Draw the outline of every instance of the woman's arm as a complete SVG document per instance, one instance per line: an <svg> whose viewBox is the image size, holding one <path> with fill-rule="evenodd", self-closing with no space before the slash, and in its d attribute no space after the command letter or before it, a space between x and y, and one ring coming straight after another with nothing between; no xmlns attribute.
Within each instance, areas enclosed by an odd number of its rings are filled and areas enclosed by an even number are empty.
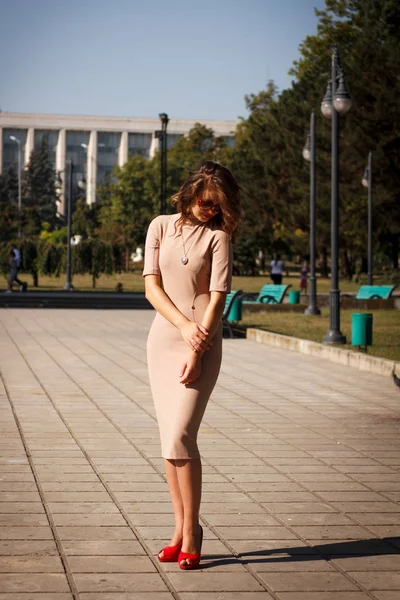
<svg viewBox="0 0 400 600"><path fill-rule="evenodd" d="M211 341L217 331L221 321L225 306L227 293L216 291L210 291L210 300L202 319L201 325L205 327L209 333L208 341ZM201 350L197 353L200 357L204 354L205 350Z"/></svg>
<svg viewBox="0 0 400 600"><path fill-rule="evenodd" d="M207 341L211 341L219 327L224 309L227 295L225 292L211 291L210 300L203 317L202 321L202 325L209 331L209 335ZM196 380L201 375L201 359L206 349L201 348L197 352L189 351L187 360L183 363L180 374L180 383L184 384L188 384Z"/></svg>
<svg viewBox="0 0 400 600"><path fill-rule="evenodd" d="M183 338L190 347L193 353L200 351L206 351L209 347L209 333L206 327L202 324L198 324L191 321L182 313L177 308L170 299L161 286L161 278L159 274L150 274L145 276L145 296L156 310L158 312L172 324L180 330Z"/></svg>

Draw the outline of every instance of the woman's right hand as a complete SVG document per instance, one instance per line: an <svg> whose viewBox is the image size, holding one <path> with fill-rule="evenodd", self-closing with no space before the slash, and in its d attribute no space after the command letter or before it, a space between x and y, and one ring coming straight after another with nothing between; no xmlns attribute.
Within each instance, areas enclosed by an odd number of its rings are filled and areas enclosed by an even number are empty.
<svg viewBox="0 0 400 600"><path fill-rule="evenodd" d="M180 327L180 331L184 340L188 345L193 352L205 351L209 349L212 344L207 342L207 338L209 334L207 329L200 324L191 321L187 321Z"/></svg>

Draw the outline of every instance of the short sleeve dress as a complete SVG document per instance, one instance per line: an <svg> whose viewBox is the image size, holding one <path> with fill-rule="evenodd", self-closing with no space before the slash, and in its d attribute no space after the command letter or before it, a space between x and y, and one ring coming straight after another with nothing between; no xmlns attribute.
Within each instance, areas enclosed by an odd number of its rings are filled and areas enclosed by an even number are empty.
<svg viewBox="0 0 400 600"><path fill-rule="evenodd" d="M150 329L147 342L147 358L150 382L161 439L162 457L169 459L190 459L199 458L197 435L209 398L218 378L222 355L222 322L213 338L211 348L203 354L201 375L196 381L186 385L179 383L180 370L190 351L179 330L158 312ZM143 276L160 273L164 291L180 312L192 321L200 323L209 302L211 291L230 292L232 272L232 245L228 235L213 223L187 224L183 226L184 244L188 261L185 266L180 260L184 255L181 229L174 226L181 215L160 215L150 223L146 239Z"/></svg>

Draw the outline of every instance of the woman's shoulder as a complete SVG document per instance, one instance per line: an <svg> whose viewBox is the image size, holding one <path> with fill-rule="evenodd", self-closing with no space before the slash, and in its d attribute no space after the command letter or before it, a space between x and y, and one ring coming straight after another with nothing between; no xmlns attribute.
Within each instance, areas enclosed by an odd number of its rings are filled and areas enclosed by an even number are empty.
<svg viewBox="0 0 400 600"><path fill-rule="evenodd" d="M231 241L230 237L221 227L217 227L209 230L209 235L208 239L212 249L216 249L226 245L230 245Z"/></svg>
<svg viewBox="0 0 400 600"><path fill-rule="evenodd" d="M168 225L169 223L175 221L178 215L174 214L172 215L159 215L153 218L150 222L149 227L154 228L161 229Z"/></svg>

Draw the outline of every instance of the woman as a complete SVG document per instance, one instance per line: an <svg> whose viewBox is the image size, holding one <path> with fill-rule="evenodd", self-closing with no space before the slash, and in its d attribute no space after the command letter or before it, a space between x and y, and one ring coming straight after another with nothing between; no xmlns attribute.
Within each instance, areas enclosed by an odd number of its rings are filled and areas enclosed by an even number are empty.
<svg viewBox="0 0 400 600"><path fill-rule="evenodd" d="M271 270L271 278L274 283L274 284L279 285L282 283L282 279L284 267L284 264L279 254L277 254L270 264Z"/></svg>
<svg viewBox="0 0 400 600"><path fill-rule="evenodd" d="M161 562L178 561L181 569L193 569L199 565L203 532L199 520L202 480L202 470L197 441L197 434L208 400L217 380L220 368L222 351L222 317L227 293L230 291L232 267L232 243L239 224L239 188L230 171L215 162L207 161L189 176L172 199L179 212L174 215L160 215L150 223L146 240L144 270L146 296L157 312L148 336L147 353L150 382L160 432L162 451L175 519L175 529L169 546L161 550L158 557Z"/></svg>

